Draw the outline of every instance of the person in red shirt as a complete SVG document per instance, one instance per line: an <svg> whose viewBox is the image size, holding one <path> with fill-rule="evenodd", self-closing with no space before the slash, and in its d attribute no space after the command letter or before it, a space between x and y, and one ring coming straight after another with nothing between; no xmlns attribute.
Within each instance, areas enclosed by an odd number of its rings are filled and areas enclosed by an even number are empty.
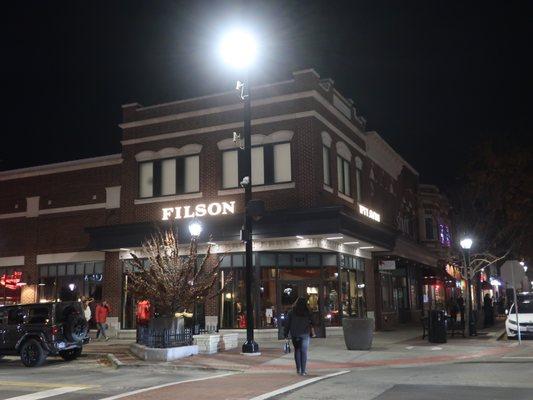
<svg viewBox="0 0 533 400"><path fill-rule="evenodd" d="M110 307L106 301L102 301L101 303L96 306L95 315L95 319L97 326L96 340L101 334L107 342L110 338L106 335L107 323L107 318L110 311Z"/></svg>

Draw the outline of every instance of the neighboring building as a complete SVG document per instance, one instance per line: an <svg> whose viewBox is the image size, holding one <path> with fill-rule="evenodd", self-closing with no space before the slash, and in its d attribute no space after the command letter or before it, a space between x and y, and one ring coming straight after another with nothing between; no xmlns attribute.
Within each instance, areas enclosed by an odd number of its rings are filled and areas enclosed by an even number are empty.
<svg viewBox="0 0 533 400"><path fill-rule="evenodd" d="M182 243L189 241L188 224L196 218L205 226L200 240L205 243L211 235L216 251L226 253L222 266L221 281L232 271L231 286L215 300L203 305L202 315L217 316L221 328L244 328L243 246L239 239L244 205L239 150L233 141L233 131L242 132L242 103L236 91L146 107L136 104L123 105L122 154L11 171L0 172L0 272L5 278L0 290L0 303L42 301L86 295L107 299L111 305L111 324L124 329L135 327L134 300L128 295L126 273L131 252L138 252L142 240L160 226L171 226L178 230ZM252 177L254 198L265 200L267 215L254 224L254 251L256 286L253 291L257 328L274 328L298 296L307 296L323 336L327 326L339 325L344 315L374 315L379 329L417 318L424 305L424 276L444 274L438 266L438 255L419 244L418 173L375 132L364 132L364 119L357 115L352 103L344 98L329 79L321 79L313 69L295 72L292 80L252 88Z"/></svg>

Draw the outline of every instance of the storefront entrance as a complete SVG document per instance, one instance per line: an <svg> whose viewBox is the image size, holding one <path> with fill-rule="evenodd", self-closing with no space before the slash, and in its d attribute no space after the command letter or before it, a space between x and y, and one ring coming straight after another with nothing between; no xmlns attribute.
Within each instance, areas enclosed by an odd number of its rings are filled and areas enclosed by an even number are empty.
<svg viewBox="0 0 533 400"><path fill-rule="evenodd" d="M324 337L324 330L322 312L323 307L322 303L323 301L319 295L321 293L319 281L307 280L301 281L280 281L278 293L278 304L280 304L280 314L279 318L284 319L290 309L298 297L306 298L308 302L308 306L311 312L311 316L315 330L316 335L319 337Z"/></svg>

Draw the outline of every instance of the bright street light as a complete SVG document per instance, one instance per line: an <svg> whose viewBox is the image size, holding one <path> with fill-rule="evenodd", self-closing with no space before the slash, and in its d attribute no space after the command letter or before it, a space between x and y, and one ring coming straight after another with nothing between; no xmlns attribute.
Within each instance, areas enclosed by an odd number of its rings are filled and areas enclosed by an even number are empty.
<svg viewBox="0 0 533 400"><path fill-rule="evenodd" d="M192 222L189 226L189 231L191 235L191 236L196 237L200 236L200 235L202 231L202 225L198 222L194 221L196 222Z"/></svg>
<svg viewBox="0 0 533 400"><path fill-rule="evenodd" d="M224 62L236 69L244 69L249 67L255 60L257 53L257 42L251 33L240 29L236 29L227 33L222 39L219 50Z"/></svg>
<svg viewBox="0 0 533 400"><path fill-rule="evenodd" d="M461 239L460 244L462 248L467 250L470 249L473 243L473 240L469 238L466 238L462 240Z"/></svg>

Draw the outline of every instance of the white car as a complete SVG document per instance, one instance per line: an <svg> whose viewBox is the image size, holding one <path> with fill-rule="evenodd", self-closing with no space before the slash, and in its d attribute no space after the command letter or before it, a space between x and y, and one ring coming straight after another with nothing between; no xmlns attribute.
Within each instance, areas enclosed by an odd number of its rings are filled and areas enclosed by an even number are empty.
<svg viewBox="0 0 533 400"><path fill-rule="evenodd" d="M533 296L528 295L518 297L518 322L520 326L521 338L533 338ZM518 339L518 328L515 307L514 303L509 310L505 324L506 334L509 339Z"/></svg>

